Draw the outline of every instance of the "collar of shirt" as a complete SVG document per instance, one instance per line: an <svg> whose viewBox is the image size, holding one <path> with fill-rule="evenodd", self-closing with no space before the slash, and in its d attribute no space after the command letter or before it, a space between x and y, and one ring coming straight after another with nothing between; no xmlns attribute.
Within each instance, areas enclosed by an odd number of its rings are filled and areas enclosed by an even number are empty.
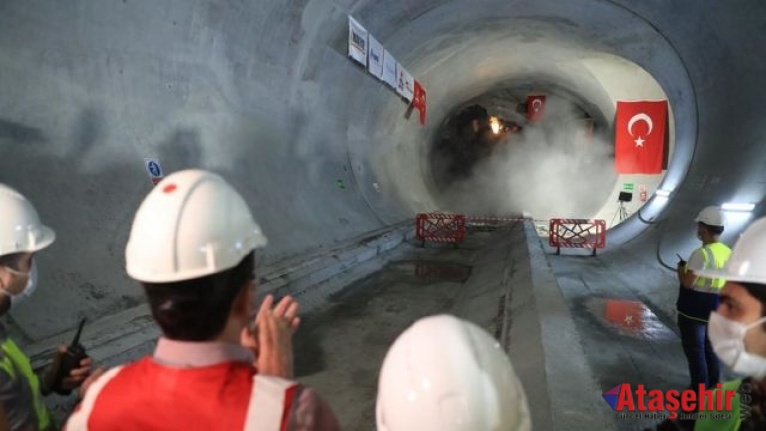
<svg viewBox="0 0 766 431"><path fill-rule="evenodd" d="M174 367L185 368L205 367L227 362L245 362L251 364L255 361L252 352L243 346L235 344L218 342L196 342L176 341L161 337L155 350L153 359L160 364Z"/></svg>

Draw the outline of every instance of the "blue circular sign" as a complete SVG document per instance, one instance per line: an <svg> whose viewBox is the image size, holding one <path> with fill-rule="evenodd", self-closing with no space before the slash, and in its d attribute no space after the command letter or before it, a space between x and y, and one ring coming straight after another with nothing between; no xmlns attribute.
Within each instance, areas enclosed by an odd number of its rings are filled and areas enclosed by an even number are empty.
<svg viewBox="0 0 766 431"><path fill-rule="evenodd" d="M160 173L160 168L157 163L153 161L149 161L148 164L148 168L151 174L155 177L159 177L161 172Z"/></svg>

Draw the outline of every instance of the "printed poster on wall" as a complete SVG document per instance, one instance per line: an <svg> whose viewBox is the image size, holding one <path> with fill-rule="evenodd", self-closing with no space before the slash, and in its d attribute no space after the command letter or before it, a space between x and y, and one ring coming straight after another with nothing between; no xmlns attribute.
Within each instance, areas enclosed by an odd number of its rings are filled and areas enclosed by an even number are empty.
<svg viewBox="0 0 766 431"><path fill-rule="evenodd" d="M390 53L390 52L384 49L384 60L383 81L389 85L393 88L397 88L397 63L394 57Z"/></svg>
<svg viewBox="0 0 766 431"><path fill-rule="evenodd" d="M369 50L368 55L368 69L371 74L377 78L383 80L384 60L384 47L370 34L368 37L368 46Z"/></svg>
<svg viewBox="0 0 766 431"><path fill-rule="evenodd" d="M409 102L412 102L414 93L414 79L412 75L403 67L399 64L397 67L397 93L404 98Z"/></svg>
<svg viewBox="0 0 766 431"><path fill-rule="evenodd" d="M349 15L349 49L348 56L363 65L367 67L368 41L368 31Z"/></svg>

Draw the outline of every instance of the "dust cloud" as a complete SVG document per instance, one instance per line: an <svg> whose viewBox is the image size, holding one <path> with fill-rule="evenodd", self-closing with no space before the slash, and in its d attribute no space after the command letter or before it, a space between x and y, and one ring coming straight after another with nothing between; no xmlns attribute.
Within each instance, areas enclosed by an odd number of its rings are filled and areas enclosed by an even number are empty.
<svg viewBox="0 0 766 431"><path fill-rule="evenodd" d="M549 96L546 102L544 118L538 122L525 124L522 133L509 135L493 146L490 155L476 162L467 178L455 181L442 192L443 207L451 211L468 214L507 215L526 213L537 219L559 218L592 218L605 203L617 179L613 165L613 151L611 143L602 132L590 136L586 131L582 113L569 101ZM440 163L436 158L433 163ZM493 110L489 107L490 116Z"/></svg>

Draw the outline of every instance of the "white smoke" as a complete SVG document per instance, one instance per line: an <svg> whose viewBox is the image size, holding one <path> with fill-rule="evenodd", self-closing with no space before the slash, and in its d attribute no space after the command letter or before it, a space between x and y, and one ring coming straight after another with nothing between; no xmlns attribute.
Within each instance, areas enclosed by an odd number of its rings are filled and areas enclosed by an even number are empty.
<svg viewBox="0 0 766 431"><path fill-rule="evenodd" d="M546 102L544 119L536 123L524 125L523 133L509 136L496 145L492 155L477 163L470 178L453 184L443 195L445 207L452 211L469 214L488 214L499 215L529 213L536 219L559 218L589 218L595 215L605 202L616 180L614 170L611 143L598 135L588 138L584 126L584 122L571 102L549 96Z"/></svg>

